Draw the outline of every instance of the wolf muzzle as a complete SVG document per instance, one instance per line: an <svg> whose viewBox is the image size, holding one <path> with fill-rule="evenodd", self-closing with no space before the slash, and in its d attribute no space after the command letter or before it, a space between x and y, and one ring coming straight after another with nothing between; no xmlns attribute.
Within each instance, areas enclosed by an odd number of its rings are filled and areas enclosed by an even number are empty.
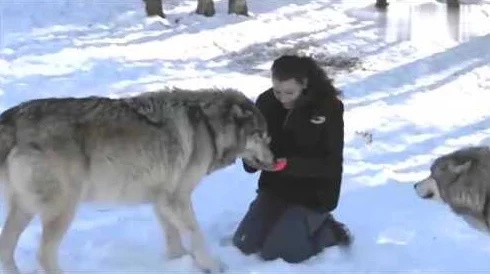
<svg viewBox="0 0 490 274"><path fill-rule="evenodd" d="M414 189L418 196L424 199L436 199L439 197L439 193L436 181L431 177L430 176L425 179L421 181L414 184Z"/></svg>

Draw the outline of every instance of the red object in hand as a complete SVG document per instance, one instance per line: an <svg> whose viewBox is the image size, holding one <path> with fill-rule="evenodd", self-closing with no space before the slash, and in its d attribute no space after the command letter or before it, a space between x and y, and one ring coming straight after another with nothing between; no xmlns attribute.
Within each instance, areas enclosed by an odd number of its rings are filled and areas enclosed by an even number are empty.
<svg viewBox="0 0 490 274"><path fill-rule="evenodd" d="M279 171L283 170L286 166L287 164L287 160L284 158L280 159L279 159L274 163L273 170L274 171Z"/></svg>

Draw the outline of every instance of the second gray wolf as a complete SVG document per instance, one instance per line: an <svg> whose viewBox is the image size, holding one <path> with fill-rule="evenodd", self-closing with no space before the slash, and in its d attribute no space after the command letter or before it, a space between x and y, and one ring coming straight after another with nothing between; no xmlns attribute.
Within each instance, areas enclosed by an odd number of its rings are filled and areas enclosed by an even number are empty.
<svg viewBox="0 0 490 274"><path fill-rule="evenodd" d="M432 199L447 204L454 213L461 217L473 228L486 233L490 233L490 148L487 146L473 146L462 148L441 156L435 159L430 168L430 176L419 182L414 185L417 195L425 199Z"/></svg>
<svg viewBox="0 0 490 274"><path fill-rule="evenodd" d="M191 201L192 191L205 175L232 164L238 156L260 167L270 168L274 161L274 156L268 147L270 141L265 120L261 113L247 97L237 91L229 89L210 89L194 90L170 89L146 93L131 97L115 99L100 97L72 98L51 98L28 101L7 110L0 115L0 171L8 212L0 237L0 259L4 273L18 273L19 269L14 260L14 251L21 234L35 215L39 215L42 225L42 233L38 256L39 266L47 273L61 273L58 263L57 250L63 237L69 226L80 203L85 201L129 204L150 203L165 232L168 258L178 257L186 253L180 237L189 234L190 238L190 253L198 267L205 272L217 272L223 270L223 264L209 253L194 213Z"/></svg>

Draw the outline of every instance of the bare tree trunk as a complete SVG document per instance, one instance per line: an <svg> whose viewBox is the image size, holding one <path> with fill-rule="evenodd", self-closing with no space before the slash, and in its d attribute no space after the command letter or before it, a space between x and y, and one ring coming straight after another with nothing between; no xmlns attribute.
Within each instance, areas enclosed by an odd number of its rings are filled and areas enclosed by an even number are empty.
<svg viewBox="0 0 490 274"><path fill-rule="evenodd" d="M197 6L196 13L199 14L209 17L214 16L215 12L215 10L213 0L198 0L198 4Z"/></svg>
<svg viewBox="0 0 490 274"><path fill-rule="evenodd" d="M458 0L448 0L447 4L446 9L447 7L446 15L449 32L452 38L456 41L460 41L462 35L460 35L461 29L461 8L460 4ZM450 1L453 2L457 2L455 3L450 3Z"/></svg>
<svg viewBox="0 0 490 274"><path fill-rule="evenodd" d="M460 4L459 0L446 0L447 6L450 7L459 7L460 5Z"/></svg>
<svg viewBox="0 0 490 274"><path fill-rule="evenodd" d="M389 4L388 4L387 0L376 0L376 2L375 7L378 8L382 9L386 8Z"/></svg>
<svg viewBox="0 0 490 274"><path fill-rule="evenodd" d="M228 14L233 13L235 14L248 16L248 9L246 0L229 0L228 3Z"/></svg>
<svg viewBox="0 0 490 274"><path fill-rule="evenodd" d="M163 18L165 18L165 14L163 13L162 6L162 0L143 0L145 4L145 8L147 16L159 16Z"/></svg>

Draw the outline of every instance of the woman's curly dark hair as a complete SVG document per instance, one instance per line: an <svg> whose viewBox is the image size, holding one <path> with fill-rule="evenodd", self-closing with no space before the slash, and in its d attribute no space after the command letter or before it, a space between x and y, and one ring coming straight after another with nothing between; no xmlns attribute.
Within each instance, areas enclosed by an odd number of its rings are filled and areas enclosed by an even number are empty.
<svg viewBox="0 0 490 274"><path fill-rule="evenodd" d="M308 93L312 93L314 94L308 94L314 98L324 98L326 97L337 98L342 95L340 90L333 85L332 80L328 77L326 73L313 58L307 56L287 55L283 55L274 61L271 68L272 73L272 77L281 81L295 78L299 83L305 79L308 81L307 88Z"/></svg>

